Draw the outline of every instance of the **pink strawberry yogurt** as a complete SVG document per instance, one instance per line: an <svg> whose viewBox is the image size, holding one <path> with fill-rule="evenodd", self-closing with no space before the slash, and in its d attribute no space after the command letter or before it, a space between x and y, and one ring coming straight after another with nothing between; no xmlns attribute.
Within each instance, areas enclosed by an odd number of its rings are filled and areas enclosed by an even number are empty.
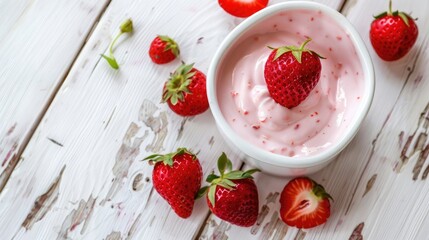
<svg viewBox="0 0 429 240"><path fill-rule="evenodd" d="M222 62L217 77L217 96L222 114L233 129L237 134L257 147L279 154L293 157L314 155L330 147L346 131L354 116L357 109L361 103L364 87L362 67L353 44L348 33L331 19L320 11L302 10L294 10L280 13L258 23L239 38L233 46L229 49ZM297 107L289 109L278 104L269 96L264 77L264 65L271 51L267 46L276 47L291 45L299 46L308 36L313 39L307 46L327 59L321 60L322 68L320 81L310 94L308 98Z"/></svg>

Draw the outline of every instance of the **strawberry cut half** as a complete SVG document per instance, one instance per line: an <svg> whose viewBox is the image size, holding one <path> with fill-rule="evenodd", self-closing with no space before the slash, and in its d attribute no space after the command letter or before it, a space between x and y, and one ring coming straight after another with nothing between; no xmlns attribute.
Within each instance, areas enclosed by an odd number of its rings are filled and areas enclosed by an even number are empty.
<svg viewBox="0 0 429 240"><path fill-rule="evenodd" d="M287 225L306 229L318 226L326 222L330 215L330 203L329 199L333 199L325 190L322 186L311 179L306 177L300 177L294 179L287 184L282 191L280 200L281 206L280 212L281 218Z"/></svg>
<svg viewBox="0 0 429 240"><path fill-rule="evenodd" d="M260 10L264 8L268 5L268 0L218 0L219 5L228 13L236 17L245 18L250 16Z"/></svg>

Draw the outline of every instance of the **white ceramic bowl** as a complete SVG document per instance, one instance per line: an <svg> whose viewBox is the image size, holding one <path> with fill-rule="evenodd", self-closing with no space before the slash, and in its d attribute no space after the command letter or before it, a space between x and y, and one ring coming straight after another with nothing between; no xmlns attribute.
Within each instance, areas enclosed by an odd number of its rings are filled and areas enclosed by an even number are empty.
<svg viewBox="0 0 429 240"><path fill-rule="evenodd" d="M315 172L323 168L341 152L353 138L357 132L370 107L373 98L375 85L373 65L364 43L358 33L346 18L341 14L335 10L323 5L317 3L305 1L298 1L294 2L286 2L270 6L258 12L245 20L234 29L224 40L216 52L209 69L207 77L207 90L210 107L218 128L225 139L233 148L244 155L247 162L267 173L280 176L294 176L307 175ZM303 10L301 9L319 11L329 17L348 33L349 37L355 48L357 57L362 66L364 86L364 90L361 101L360 106L352 111L357 111L347 129L332 146L314 155L299 157L290 157L276 154L255 146L244 139L235 132L227 122L221 111L218 101L216 83L220 66L230 48L241 37L245 35L253 34L252 29L255 25L285 11Z"/></svg>

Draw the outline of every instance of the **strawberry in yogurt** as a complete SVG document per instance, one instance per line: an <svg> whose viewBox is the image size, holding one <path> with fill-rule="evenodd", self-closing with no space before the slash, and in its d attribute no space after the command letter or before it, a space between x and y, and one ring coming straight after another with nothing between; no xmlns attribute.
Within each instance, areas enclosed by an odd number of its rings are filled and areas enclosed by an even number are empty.
<svg viewBox="0 0 429 240"><path fill-rule="evenodd" d="M328 16L319 11L309 10L292 10L279 13L258 23L250 30L243 34L227 52L217 74L217 96L222 113L232 129L244 139L256 146L275 153L291 157L308 156L319 153L330 147L347 129L361 104L364 87L362 67L349 34L340 26ZM264 68L271 51L267 46L301 46L309 37L313 38L307 47L324 57L320 74L320 79L305 99L296 106L290 108L283 106L275 101L269 93L264 76Z"/></svg>

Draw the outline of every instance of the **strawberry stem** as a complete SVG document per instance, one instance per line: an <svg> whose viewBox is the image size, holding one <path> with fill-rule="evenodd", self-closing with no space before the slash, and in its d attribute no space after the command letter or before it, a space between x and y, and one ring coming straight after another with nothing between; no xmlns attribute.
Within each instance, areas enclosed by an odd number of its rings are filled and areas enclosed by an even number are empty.
<svg viewBox="0 0 429 240"><path fill-rule="evenodd" d="M114 38L109 45L109 51L108 55L102 54L101 55L108 63L113 69L119 69L119 66L114 56L113 52L113 48L115 44L119 38L123 33L132 32L133 30L133 26L132 21L131 19L127 19L121 23L120 27L120 31Z"/></svg>
<svg viewBox="0 0 429 240"><path fill-rule="evenodd" d="M392 14L392 0L389 0L389 4L388 15L391 16Z"/></svg>
<svg viewBox="0 0 429 240"><path fill-rule="evenodd" d="M308 52L311 54L316 54L319 58L324 59L326 59L314 51L313 51L306 48L304 47L312 40L311 38L307 38L300 46L301 47L291 46L285 46L277 48L273 48L269 46L268 47L268 48L276 50L276 53L273 59L273 61L277 60L279 57L288 52L291 52L292 54L299 63L301 63L302 57L302 53L304 52Z"/></svg>

